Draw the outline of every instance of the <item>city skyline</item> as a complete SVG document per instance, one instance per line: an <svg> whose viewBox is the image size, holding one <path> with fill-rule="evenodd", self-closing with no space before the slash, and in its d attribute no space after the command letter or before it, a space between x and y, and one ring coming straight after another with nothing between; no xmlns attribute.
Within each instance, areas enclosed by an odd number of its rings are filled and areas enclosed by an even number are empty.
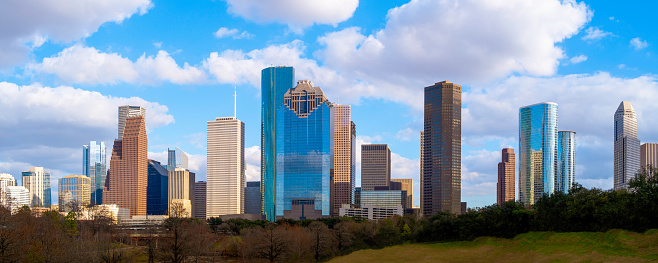
<svg viewBox="0 0 658 263"><path fill-rule="evenodd" d="M419 197L419 131L422 127L422 87L445 79L463 85L462 199L473 207L495 203L496 166L501 148L518 146L518 120L514 117L519 107L540 101L556 101L564 112L587 113L560 117L560 127L578 132L578 160L577 181L587 187L613 188L613 139L610 116L620 101L630 101L638 113L638 137L647 142L658 142L658 128L651 125L656 119L656 61L651 58L658 40L647 27L656 19L648 13L657 3L630 2L621 7L603 2L566 3L548 0L542 6L538 3L509 2L506 9L466 2L450 12L470 19L453 22L451 15L430 22L419 18L442 9L451 2L417 1L385 1L347 5L338 11L308 9L299 16L274 17L245 11L226 1L187 3L142 1L128 4L116 3L100 10L96 19L80 20L80 13L44 15L37 10L15 8L26 18L41 18L25 23L14 17L6 25L22 25L1 38L3 44L0 58L2 72L0 94L9 100L0 102L0 107L7 113L3 118L0 170L16 177L34 165L50 170L54 202L56 179L80 173L81 147L93 140L111 144L117 136L116 106L141 105L147 108L147 129L149 133L149 158L165 164L167 147L177 146L190 153L190 168L203 180L206 175L205 122L219 116L230 116L233 112L233 89L237 81L238 118L245 123L245 160L247 181L260 178L260 108L260 86L259 71L270 65L288 65L297 68L295 81L309 78L324 89L330 101L352 106L352 119L358 126L357 151L363 143L389 144L392 150L392 178L414 178L414 196ZM435 34L403 34L403 28L416 28L423 33L429 26ZM484 53L472 54L463 52L466 44ZM188 19L182 21L162 19L171 14ZM491 25L495 30L487 32L482 25ZM490 32L504 32L508 35L491 35ZM78 21L73 27L64 21ZM89 61L105 61L100 65ZM356 186L360 185L358 170Z"/></svg>

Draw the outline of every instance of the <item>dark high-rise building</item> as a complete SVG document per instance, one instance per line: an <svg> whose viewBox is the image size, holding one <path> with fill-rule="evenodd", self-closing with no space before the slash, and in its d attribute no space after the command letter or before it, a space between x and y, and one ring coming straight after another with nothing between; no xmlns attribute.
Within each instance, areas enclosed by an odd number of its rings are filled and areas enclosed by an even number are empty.
<svg viewBox="0 0 658 263"><path fill-rule="evenodd" d="M356 207L360 207L361 205L361 187L355 187L354 200L354 204Z"/></svg>
<svg viewBox="0 0 658 263"><path fill-rule="evenodd" d="M261 214L261 204L260 185L260 181L254 181L252 182L247 182L247 185L245 189L245 203L244 214Z"/></svg>
<svg viewBox="0 0 658 263"><path fill-rule="evenodd" d="M147 215L163 215L167 214L168 204L168 170L159 162L148 159L148 174L147 197Z"/></svg>
<svg viewBox="0 0 658 263"><path fill-rule="evenodd" d="M199 182L195 182L195 186L194 195L195 195L193 207L194 207L194 213L193 217L198 219L205 220L206 218L206 199L207 183L202 181L197 181Z"/></svg>
<svg viewBox="0 0 658 263"><path fill-rule="evenodd" d="M424 116L423 151L422 198L421 208L424 214L430 215L442 211L461 213L461 86L447 81L443 81L424 88Z"/></svg>
<svg viewBox="0 0 658 263"><path fill-rule="evenodd" d="M384 144L363 144L361 147L361 185L362 191L373 191L377 186L381 186L390 187L391 162L391 154L388 145Z"/></svg>
<svg viewBox="0 0 658 263"><path fill-rule="evenodd" d="M501 204L508 201L515 201L515 154L513 148L503 148L502 151L502 161L498 163L498 172L497 195L497 204Z"/></svg>

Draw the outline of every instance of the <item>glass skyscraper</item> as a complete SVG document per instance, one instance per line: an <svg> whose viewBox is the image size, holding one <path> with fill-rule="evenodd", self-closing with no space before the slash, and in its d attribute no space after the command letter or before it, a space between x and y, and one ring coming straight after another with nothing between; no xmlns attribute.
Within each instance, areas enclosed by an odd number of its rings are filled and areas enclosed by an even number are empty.
<svg viewBox="0 0 658 263"><path fill-rule="evenodd" d="M614 189L616 190L628 188L628 183L640 169L640 141L637 137L637 119L636 114L630 102L626 101L622 101L615 113L614 118Z"/></svg>
<svg viewBox="0 0 658 263"><path fill-rule="evenodd" d="M575 180L575 165L576 145L575 132L571 131L558 131L558 152L557 156L558 160L557 174L555 183L556 191L561 191L567 194Z"/></svg>
<svg viewBox="0 0 658 263"><path fill-rule="evenodd" d="M527 106L520 108L519 119L519 200L525 204L534 204L539 197L544 193L550 194L555 191L555 183L557 172L557 152L558 132L557 128L558 120L558 104L550 102L546 102Z"/></svg>
<svg viewBox="0 0 658 263"><path fill-rule="evenodd" d="M276 221L276 215L277 181L276 173L277 169L283 169L283 167L277 167L277 152L283 152L283 145L278 142L277 138L283 138L283 131L282 112L284 107L284 95L289 89L293 88L294 80L294 67L277 66L279 67L269 67L262 70L261 75L261 90L262 94L261 121L262 134L261 143L261 184L262 212L268 221Z"/></svg>
<svg viewBox="0 0 658 263"><path fill-rule="evenodd" d="M31 207L44 207L49 208L51 205L51 188L50 173L44 170L43 167L33 167L28 171L22 172L22 183L25 188L27 188L31 196Z"/></svg>
<svg viewBox="0 0 658 263"><path fill-rule="evenodd" d="M176 167L177 168L180 168L189 169L188 160L189 159L187 154L179 148L175 146L175 149L168 149L168 160L167 167L166 167L168 171L174 171Z"/></svg>
<svg viewBox="0 0 658 263"><path fill-rule="evenodd" d="M83 145L83 175L84 175L90 178L90 183L91 197L90 202L93 204L102 204L102 194L105 183L107 171L106 144L103 142L90 141L89 145Z"/></svg>
<svg viewBox="0 0 658 263"><path fill-rule="evenodd" d="M149 159L148 162L147 206L147 215L165 215L168 208L168 171L159 162Z"/></svg>

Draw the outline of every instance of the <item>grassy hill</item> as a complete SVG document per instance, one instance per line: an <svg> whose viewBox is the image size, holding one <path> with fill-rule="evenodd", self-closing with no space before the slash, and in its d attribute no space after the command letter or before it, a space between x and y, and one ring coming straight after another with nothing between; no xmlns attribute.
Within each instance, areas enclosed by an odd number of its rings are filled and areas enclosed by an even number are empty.
<svg viewBox="0 0 658 263"><path fill-rule="evenodd" d="M334 258L329 262L486 262L640 262L658 261L658 230L653 229L641 234L620 230L613 230L603 233L582 232L568 233L532 232L520 235L513 239L505 239L485 237L479 238L473 241L465 242L431 243L400 245L377 250L360 250L345 256Z"/></svg>

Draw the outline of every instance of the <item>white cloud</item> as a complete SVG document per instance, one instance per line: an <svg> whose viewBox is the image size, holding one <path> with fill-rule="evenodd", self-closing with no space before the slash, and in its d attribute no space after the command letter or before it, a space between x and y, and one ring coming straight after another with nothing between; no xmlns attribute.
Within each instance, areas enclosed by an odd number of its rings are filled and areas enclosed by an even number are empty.
<svg viewBox="0 0 658 263"><path fill-rule="evenodd" d="M275 22L288 25L293 31L300 32L302 28L310 26L314 24L327 24L336 26L339 23L348 19L352 16L358 5L359 0L317 0L313 1L299 0L285 0L281 1L261 0L225 0L228 4L228 12L256 22Z"/></svg>
<svg viewBox="0 0 658 263"><path fill-rule="evenodd" d="M0 13L0 67L12 66L25 60L26 56L32 48L39 47L48 39L58 42L68 42L87 37L98 30L99 26L107 22L113 22L120 23L134 14L144 14L153 4L148 0L66 0L58 1L37 0L33 1L4 1ZM31 48L25 44L31 43Z"/></svg>
<svg viewBox="0 0 658 263"><path fill-rule="evenodd" d="M588 27L585 31L586 35L582 37L583 40L587 40L594 41L601 39L608 36L614 36L611 32L607 32L602 30L597 27Z"/></svg>
<svg viewBox="0 0 658 263"><path fill-rule="evenodd" d="M155 48L159 49L161 48L163 43L161 42L155 42L153 43L154 47L157 47Z"/></svg>
<svg viewBox="0 0 658 263"><path fill-rule="evenodd" d="M245 148L245 152L246 174L246 181L260 181L261 177L261 153L260 146L253 146Z"/></svg>
<svg viewBox="0 0 658 263"><path fill-rule="evenodd" d="M630 46L634 48L636 50L641 50L647 47L648 47L648 45L647 41L642 40L638 37L637 37L630 40Z"/></svg>
<svg viewBox="0 0 658 263"><path fill-rule="evenodd" d="M221 28L217 30L214 34L214 36L218 38L231 37L234 39L246 39L253 38L254 36L246 31L239 32L241 31L237 29L229 29L225 27L221 27Z"/></svg>
<svg viewBox="0 0 658 263"><path fill-rule="evenodd" d="M572 64L577 64L585 61L589 58L586 56L581 54L581 55L573 57L568 61Z"/></svg>
<svg viewBox="0 0 658 263"><path fill-rule="evenodd" d="M92 47L85 47L81 45L75 45L61 51L55 56L44 58L42 63L28 65L29 69L41 74L53 74L66 83L87 84L114 84L122 82L136 84L156 85L164 81L176 84L191 84L202 83L207 79L204 71L185 63L181 68L167 52L160 50L155 57L143 55L134 62L116 53L104 53Z"/></svg>

